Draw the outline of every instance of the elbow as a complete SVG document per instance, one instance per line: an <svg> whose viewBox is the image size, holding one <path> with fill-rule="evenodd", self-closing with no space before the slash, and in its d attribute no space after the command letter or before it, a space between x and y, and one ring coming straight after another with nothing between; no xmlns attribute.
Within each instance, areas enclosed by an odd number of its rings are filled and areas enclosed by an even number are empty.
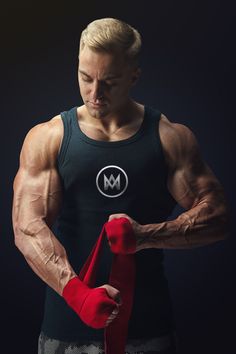
<svg viewBox="0 0 236 354"><path fill-rule="evenodd" d="M31 257L32 249L32 243L33 241L42 230L46 227L47 227L45 223L40 218L36 218L29 221L28 220L22 221L14 220L13 222L14 238L15 245L18 249L24 256L27 259Z"/></svg>
<svg viewBox="0 0 236 354"><path fill-rule="evenodd" d="M29 243L29 240L27 239L27 235L26 235L19 231L19 233L16 232L15 234L14 241L15 246L18 250L24 257L26 260L30 260L31 258L31 247Z"/></svg>
<svg viewBox="0 0 236 354"><path fill-rule="evenodd" d="M21 229L21 226L17 223L19 222L15 222L13 223L14 237L14 243L17 249L22 253L23 253L23 246L24 240L23 242L23 237Z"/></svg>
<svg viewBox="0 0 236 354"><path fill-rule="evenodd" d="M22 240L18 237L15 236L14 242L15 246L18 250L22 254L25 256L26 256L25 254Z"/></svg>
<svg viewBox="0 0 236 354"><path fill-rule="evenodd" d="M20 222L20 219L16 212L16 209L14 205L13 204L12 215L12 223L14 239L14 243L16 247L20 251L22 252L23 240L22 226L22 222Z"/></svg>
<svg viewBox="0 0 236 354"><path fill-rule="evenodd" d="M13 218L12 226L13 226L14 239L14 243L17 248L19 247L19 230L20 230L19 226L18 221Z"/></svg>
<svg viewBox="0 0 236 354"><path fill-rule="evenodd" d="M14 243L17 249L22 253L25 258L28 258L29 256L29 237L31 237L27 231L27 230L25 227L21 222L15 221L14 223L13 221L14 239Z"/></svg>

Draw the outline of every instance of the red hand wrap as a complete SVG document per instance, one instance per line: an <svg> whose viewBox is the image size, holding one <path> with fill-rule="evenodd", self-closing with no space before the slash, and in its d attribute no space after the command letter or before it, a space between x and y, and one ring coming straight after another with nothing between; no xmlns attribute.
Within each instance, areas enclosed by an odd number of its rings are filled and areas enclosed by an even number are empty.
<svg viewBox="0 0 236 354"><path fill-rule="evenodd" d="M117 306L116 302L109 297L105 289L101 288L90 289L94 286L102 247L102 239L106 236L111 244L111 249L114 254L110 276L109 284L119 290L121 294L122 304L117 316L108 327L105 328L105 354L124 354L125 350L125 346L128 330L128 323L132 308L135 279L135 261L134 254L136 250L136 241L132 226L127 218L114 219L109 222L105 223L98 239L93 249L83 267L78 277L73 278L68 282L63 291L63 296L66 301L75 311L86 324L94 328L100 328L104 327L107 320L111 313Z"/></svg>
<svg viewBox="0 0 236 354"><path fill-rule="evenodd" d="M110 298L104 288L97 288L91 289L85 284L77 277L75 277L68 282L63 291L63 296L66 301L71 308L77 313L84 323L96 329L104 328L106 324L108 318L112 312L117 306L115 301Z"/></svg>
<svg viewBox="0 0 236 354"><path fill-rule="evenodd" d="M130 254L135 253L136 249L136 241L132 226L128 219L124 217L113 219L105 224L105 228L107 233L107 237L110 242L110 246L113 253L118 254Z"/></svg>

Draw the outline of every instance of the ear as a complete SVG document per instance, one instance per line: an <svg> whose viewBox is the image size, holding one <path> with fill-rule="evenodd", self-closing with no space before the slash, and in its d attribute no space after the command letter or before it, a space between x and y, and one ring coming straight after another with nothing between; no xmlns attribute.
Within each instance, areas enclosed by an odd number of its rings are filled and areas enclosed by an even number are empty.
<svg viewBox="0 0 236 354"><path fill-rule="evenodd" d="M141 68L137 67L139 68L135 68L132 75L132 86L134 86L137 82L141 74Z"/></svg>

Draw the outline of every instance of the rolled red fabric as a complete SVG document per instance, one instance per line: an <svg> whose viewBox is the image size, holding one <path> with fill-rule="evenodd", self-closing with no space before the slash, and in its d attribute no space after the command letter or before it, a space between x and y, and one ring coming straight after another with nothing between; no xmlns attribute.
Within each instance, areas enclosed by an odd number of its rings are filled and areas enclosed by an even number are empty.
<svg viewBox="0 0 236 354"><path fill-rule="evenodd" d="M128 219L124 217L119 217L121 218L116 218L106 223L105 224L105 228L107 236L107 237L110 242L111 251L116 254L122 254L124 255L131 254L135 253L136 249L136 239L133 230L132 226Z"/></svg>
<svg viewBox="0 0 236 354"><path fill-rule="evenodd" d="M109 284L120 291L122 302L117 316L108 327L106 327L104 332L105 346L105 354L124 354L125 350L125 346L128 330L128 323L132 309L135 280L135 259L136 241L132 226L127 218L121 217L105 223L94 247L86 261L78 277L71 279L63 290L63 296L67 302L75 311L86 324L94 328L104 328L107 320L111 313L117 306L116 302L109 297L105 289L101 288L96 288L92 289L95 283L98 266L101 255L103 238L107 236L112 252L114 253L110 275Z"/></svg>

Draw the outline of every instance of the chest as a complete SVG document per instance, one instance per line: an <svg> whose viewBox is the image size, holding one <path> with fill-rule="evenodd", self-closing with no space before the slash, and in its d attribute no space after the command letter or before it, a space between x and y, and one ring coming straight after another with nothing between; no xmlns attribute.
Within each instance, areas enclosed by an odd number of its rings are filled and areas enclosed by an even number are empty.
<svg viewBox="0 0 236 354"><path fill-rule="evenodd" d="M101 127L99 127L93 126L83 122L78 122L79 127L83 134L84 134L91 139L93 139L97 141L108 141L106 142L115 141L119 141L127 139L131 137L135 134L136 134L140 127L142 123L142 119L138 119L130 123L124 124L123 126L119 127L112 127L108 129L107 130Z"/></svg>

